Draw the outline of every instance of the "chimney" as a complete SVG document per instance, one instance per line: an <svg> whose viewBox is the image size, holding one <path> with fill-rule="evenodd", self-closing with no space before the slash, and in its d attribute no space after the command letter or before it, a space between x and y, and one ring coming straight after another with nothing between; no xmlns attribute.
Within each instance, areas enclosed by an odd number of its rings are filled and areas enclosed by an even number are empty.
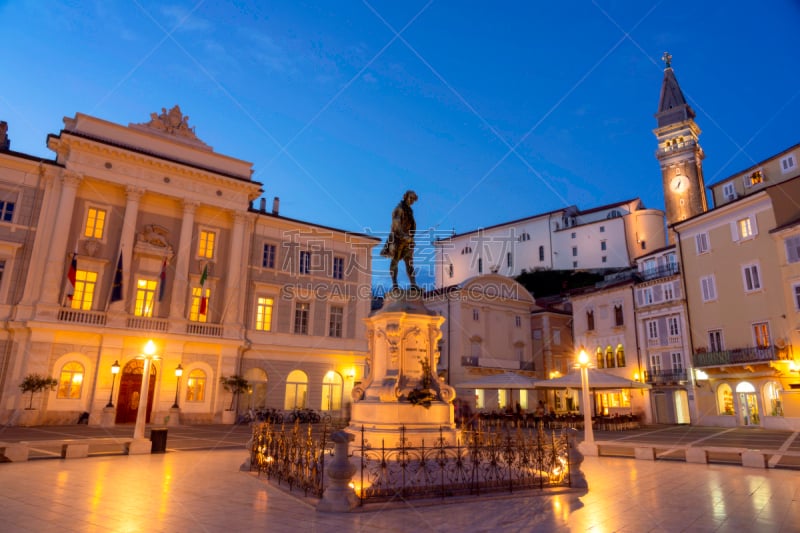
<svg viewBox="0 0 800 533"><path fill-rule="evenodd" d="M7 134L8 128L7 122L3 121L0 121L0 150L10 150L10 141Z"/></svg>
<svg viewBox="0 0 800 533"><path fill-rule="evenodd" d="M273 201L272 212L273 215L279 215L279 207L280 201L279 197L274 197Z"/></svg>
<svg viewBox="0 0 800 533"><path fill-rule="evenodd" d="M260 207L259 209L262 213L265 212L266 208L266 200L265 198L261 198L260 201Z"/></svg>

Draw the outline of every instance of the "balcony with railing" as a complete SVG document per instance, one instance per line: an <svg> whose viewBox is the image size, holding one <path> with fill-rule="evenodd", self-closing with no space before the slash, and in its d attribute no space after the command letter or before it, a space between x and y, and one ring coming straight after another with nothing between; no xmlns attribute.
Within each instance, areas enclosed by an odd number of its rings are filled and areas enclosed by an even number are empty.
<svg viewBox="0 0 800 533"><path fill-rule="evenodd" d="M134 316L127 319L127 326L129 329L133 329L158 332L167 332L168 330L169 320L161 318L143 317Z"/></svg>
<svg viewBox="0 0 800 533"><path fill-rule="evenodd" d="M664 265L653 268L642 269L639 273L639 275L642 281L646 281L650 280L674 275L680 272L679 264L674 263Z"/></svg>
<svg viewBox="0 0 800 533"><path fill-rule="evenodd" d="M188 323L186 332L191 335L195 335L211 337L221 337L223 332L223 326L218 324L212 324L193 322Z"/></svg>
<svg viewBox="0 0 800 533"><path fill-rule="evenodd" d="M669 370L665 370L645 371L644 374L645 383L659 385L657 384L680 383L688 381L688 372L684 369L677 370L673 369Z"/></svg>
<svg viewBox="0 0 800 533"><path fill-rule="evenodd" d="M95 326L106 326L106 313L102 311L81 310L69 308L60 308L58 314L58 320L64 322L75 324L79 324Z"/></svg>
<svg viewBox="0 0 800 533"><path fill-rule="evenodd" d="M791 350L779 349L774 346L768 346L766 347L749 347L710 352L698 351L693 354L693 363L695 367L707 367L750 364L754 363L765 362L787 359Z"/></svg>

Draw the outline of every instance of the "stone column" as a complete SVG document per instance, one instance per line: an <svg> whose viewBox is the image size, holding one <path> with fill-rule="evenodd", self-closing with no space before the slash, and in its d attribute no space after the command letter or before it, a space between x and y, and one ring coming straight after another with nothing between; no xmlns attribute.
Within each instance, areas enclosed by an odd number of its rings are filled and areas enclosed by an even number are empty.
<svg viewBox="0 0 800 533"><path fill-rule="evenodd" d="M109 311L124 311L127 297L130 293L130 284L132 268L132 252L134 244L136 227L140 200L144 192L143 189L129 185L126 188L126 196L127 200L123 220L120 241L120 250L122 251L123 263L123 300L112 303L109 307ZM113 253L111 261L112 267L110 271L113 278L116 274L119 250Z"/></svg>
<svg viewBox="0 0 800 533"><path fill-rule="evenodd" d="M330 482L317 506L317 511L330 512L347 512L354 508L358 502L355 492L348 486L357 469L350 461L348 454L349 442L356 438L353 434L341 430L331 434L331 439L334 443L334 459L331 464L326 465L326 474Z"/></svg>
<svg viewBox="0 0 800 533"><path fill-rule="evenodd" d="M71 228L76 195L78 187L84 177L80 174L66 169L62 174L62 185L61 192L54 221L54 227L44 272L44 276L41 282L41 296L40 303L45 305L58 307L64 295L63 290L69 257L67 247Z"/></svg>
<svg viewBox="0 0 800 533"><path fill-rule="evenodd" d="M186 307L189 273L189 261L194 250L192 244L194 221L194 214L198 205L196 202L184 201L183 205L184 209L176 261L175 274L171 298L170 319L186 319Z"/></svg>
<svg viewBox="0 0 800 533"><path fill-rule="evenodd" d="M227 275L225 286L225 300L230 303L225 306L224 315L221 322L227 327L241 327L240 311L243 307L241 299L241 281L248 278L241 275L242 266L250 262L246 259L250 255L244 255L245 230L246 214L242 212L235 212L228 257Z"/></svg>

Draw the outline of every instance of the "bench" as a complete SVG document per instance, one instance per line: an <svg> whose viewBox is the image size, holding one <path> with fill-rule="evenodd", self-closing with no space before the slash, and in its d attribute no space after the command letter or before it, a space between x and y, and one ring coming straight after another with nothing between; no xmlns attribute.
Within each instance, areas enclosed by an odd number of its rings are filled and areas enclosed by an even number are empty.
<svg viewBox="0 0 800 533"><path fill-rule="evenodd" d="M13 461L23 461L28 460L31 449L45 452L55 448L54 454L58 454L62 458L79 458L88 457L90 447L115 446L124 454L129 454L133 438L119 437L109 437L105 438L69 439L22 441L17 444L12 444L4 450L6 457ZM14 459L7 453L11 449Z"/></svg>

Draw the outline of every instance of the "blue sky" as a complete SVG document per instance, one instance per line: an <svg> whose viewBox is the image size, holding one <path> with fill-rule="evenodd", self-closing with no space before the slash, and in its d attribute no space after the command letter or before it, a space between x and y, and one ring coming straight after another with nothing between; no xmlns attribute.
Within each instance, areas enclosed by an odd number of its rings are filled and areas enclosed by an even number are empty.
<svg viewBox="0 0 800 533"><path fill-rule="evenodd" d="M663 69L662 53L669 50L679 83L697 114L707 183L712 183L800 141L800 70L796 65L800 46L800 3L788 0L760 2L635 1L495 2L418 1L234 2L212 1L163 3L142 0L130 2L0 2L0 31L4 45L0 61L0 120L8 121L13 150L49 157L45 137L62 129L62 117L82 112L123 124L147 121L150 113L179 104L199 137L219 152L253 162L268 199L279 195L282 215L354 231L386 232L391 210L407 188L420 194L415 212L419 228L462 232L571 205L584 209L639 196L647 207L664 208L653 130ZM375 283L385 282L385 263L377 261ZM429 239L418 236L422 255Z"/></svg>

